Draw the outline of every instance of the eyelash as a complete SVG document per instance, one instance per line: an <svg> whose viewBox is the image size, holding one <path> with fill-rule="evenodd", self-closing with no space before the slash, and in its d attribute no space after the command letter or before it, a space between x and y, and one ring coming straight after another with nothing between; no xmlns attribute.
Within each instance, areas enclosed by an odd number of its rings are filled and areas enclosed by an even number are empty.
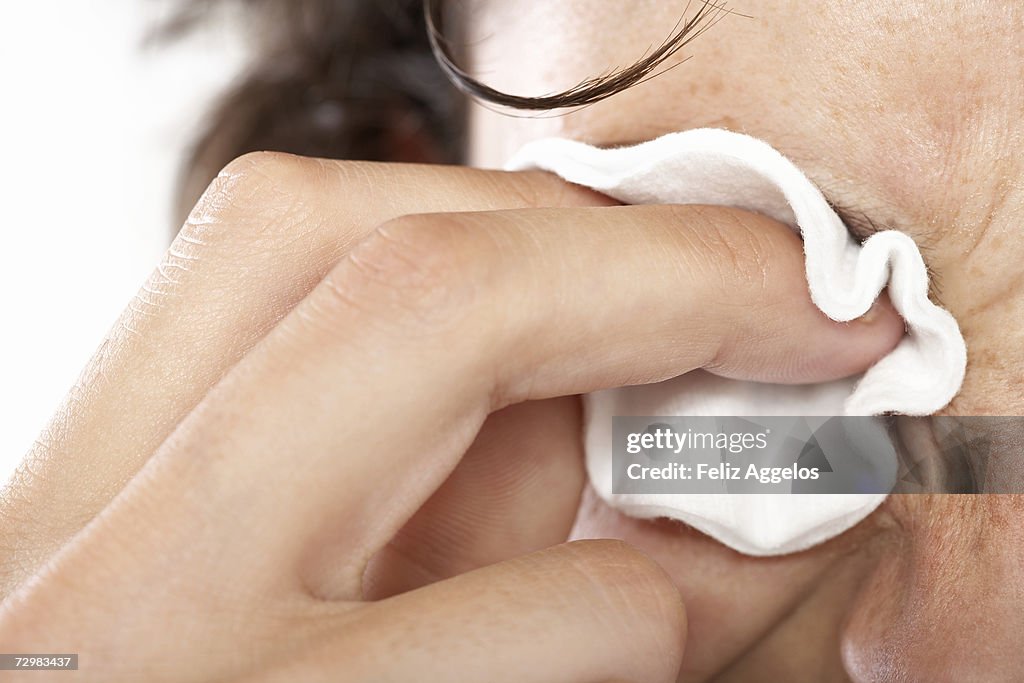
<svg viewBox="0 0 1024 683"><path fill-rule="evenodd" d="M439 64L448 77L460 90L480 101L513 109L537 111L585 107L599 102L627 89L660 75L682 63L685 59L671 66L658 70L665 62L727 15L738 13L712 0L705 0L692 18L684 21L689 1L669 37L649 54L628 67L620 68L607 75L589 78L562 92L538 96L520 96L499 91L472 77L457 64L441 29L443 0L424 0L424 12L430 44Z"/></svg>

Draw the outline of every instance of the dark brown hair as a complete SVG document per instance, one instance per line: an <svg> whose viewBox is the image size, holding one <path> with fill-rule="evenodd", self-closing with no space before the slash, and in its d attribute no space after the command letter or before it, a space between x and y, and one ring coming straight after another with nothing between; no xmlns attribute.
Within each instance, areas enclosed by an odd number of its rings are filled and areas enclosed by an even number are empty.
<svg viewBox="0 0 1024 683"><path fill-rule="evenodd" d="M257 22L262 47L259 58L239 84L223 97L198 140L183 172L178 204L183 216L220 168L233 158L250 151L269 150L324 157L390 161L457 163L462 158L464 93L507 109L549 110L591 105L658 74L660 66L729 11L724 6L705 0L691 17L683 7L680 21L665 41L635 64L583 82L563 92L539 95L514 95L495 90L463 71L442 32L444 0L237 0ZM178 35L202 20L212 6L228 0L190 0L161 34L165 37Z"/></svg>

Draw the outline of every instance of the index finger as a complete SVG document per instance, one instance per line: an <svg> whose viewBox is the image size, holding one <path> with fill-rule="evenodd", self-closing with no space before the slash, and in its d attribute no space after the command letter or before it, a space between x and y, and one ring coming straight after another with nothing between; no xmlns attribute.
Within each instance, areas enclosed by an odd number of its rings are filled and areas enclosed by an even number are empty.
<svg viewBox="0 0 1024 683"><path fill-rule="evenodd" d="M662 380L702 367L746 379L799 382L826 381L861 370L891 349L902 335L902 323L891 311L868 322L834 323L812 305L803 277L801 243L787 227L763 217L726 208L643 206L588 209L544 209L406 217L389 223L349 256L247 356L182 424L154 461L159 477L147 477L145 493L135 488L118 514L144 516L149 509L197 529L187 537L207 546L215 557L250 558L255 551L285 574L323 550L325 540L344 541L343 556L324 563L342 569L343 595L357 595L366 559L374 555L454 468L488 413L509 403ZM242 577L247 567L212 564L195 570ZM236 519L241 527L207 525L209 519Z"/></svg>

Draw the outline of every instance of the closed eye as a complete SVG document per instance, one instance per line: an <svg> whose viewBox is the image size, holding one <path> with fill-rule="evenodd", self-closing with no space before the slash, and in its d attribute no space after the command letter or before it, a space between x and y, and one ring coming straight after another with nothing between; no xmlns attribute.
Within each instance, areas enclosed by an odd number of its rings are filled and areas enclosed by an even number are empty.
<svg viewBox="0 0 1024 683"><path fill-rule="evenodd" d="M890 228L886 226L878 224L865 213L848 207L843 206L829 199L829 203L845 225L849 233L856 239L862 242L874 233Z"/></svg>
<svg viewBox="0 0 1024 683"><path fill-rule="evenodd" d="M881 222L873 219L863 211L851 208L838 203L826 196L827 201L842 221L851 235L861 243L875 233L886 230L896 230L912 236L911 232L889 222ZM915 240L923 257L929 280L929 295L935 303L942 305L941 288L941 282L938 273L931 267L930 248L928 244L922 244L919 240Z"/></svg>

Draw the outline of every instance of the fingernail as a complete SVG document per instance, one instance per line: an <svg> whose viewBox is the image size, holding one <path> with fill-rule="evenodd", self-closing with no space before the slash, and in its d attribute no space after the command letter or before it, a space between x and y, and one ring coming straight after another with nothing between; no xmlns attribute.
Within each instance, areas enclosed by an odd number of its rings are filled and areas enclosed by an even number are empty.
<svg viewBox="0 0 1024 683"><path fill-rule="evenodd" d="M878 319L882 312L879 302L877 300L859 320L864 323L871 323Z"/></svg>
<svg viewBox="0 0 1024 683"><path fill-rule="evenodd" d="M857 320L866 324L874 323L884 315L886 316L895 314L895 310L885 292L883 292L865 314Z"/></svg>

